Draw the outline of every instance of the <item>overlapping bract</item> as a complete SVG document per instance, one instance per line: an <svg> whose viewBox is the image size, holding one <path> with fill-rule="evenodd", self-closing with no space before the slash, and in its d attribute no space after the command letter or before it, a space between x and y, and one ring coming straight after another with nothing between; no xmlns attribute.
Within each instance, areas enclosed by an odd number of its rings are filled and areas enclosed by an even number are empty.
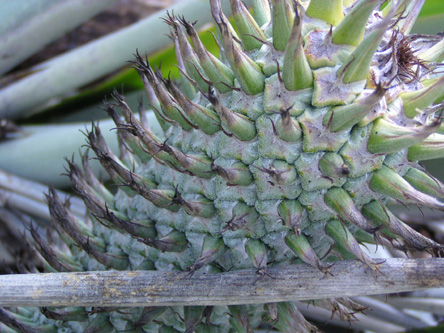
<svg viewBox="0 0 444 333"><path fill-rule="evenodd" d="M357 258L377 272L379 264L360 249L359 242L390 244L405 251L410 249L440 251L440 245L416 232L391 213L385 205L389 199L443 210L443 185L419 166L418 160L444 157L444 137L441 133L441 100L444 93L444 79L433 72L444 57L444 43L432 39L422 39L407 35L423 1L391 1L383 11L376 10L381 1L313 0L301 3L284 0L257 0L253 1L253 15L240 0L231 0L235 29L221 10L219 0L211 0L211 8L217 26L220 55L218 59L206 50L192 24L170 13L165 21L170 25L182 78L179 83L164 77L137 53L134 65L141 77L163 133L154 133L144 117L137 119L121 94L114 93L114 103L105 103L105 109L116 122L121 146L120 158L110 151L96 125L88 135L89 145L113 181L122 187L114 196L90 171L85 156L83 170L69 162L69 173L75 188L91 211L92 219L87 223L77 220L52 191L49 196L50 209L70 250L64 254L34 234L37 249L55 271L103 269L131 270L144 269L217 272L252 267L264 273L268 265L305 262L326 273L334 260ZM279 330L291 332L313 330L292 303L229 308L189 307L182 309L146 309L90 315L78 309L58 313L65 320L85 320L84 327L94 328L105 324L111 329L209 331L249 331L268 318ZM321 302L327 308L347 307L350 314L363 309L347 300ZM119 118L115 108L122 110L124 119Z"/></svg>

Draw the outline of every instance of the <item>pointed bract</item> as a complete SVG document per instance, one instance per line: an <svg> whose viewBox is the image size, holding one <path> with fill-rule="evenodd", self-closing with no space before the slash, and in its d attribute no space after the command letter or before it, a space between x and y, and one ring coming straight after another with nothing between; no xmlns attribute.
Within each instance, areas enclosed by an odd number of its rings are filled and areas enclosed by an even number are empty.
<svg viewBox="0 0 444 333"><path fill-rule="evenodd" d="M207 134L211 135L215 133L220 130L220 120L218 116L214 111L209 109L194 102L187 98L171 80L166 80L166 87L174 97L178 104L184 112L192 121L198 125L201 130Z"/></svg>
<svg viewBox="0 0 444 333"><path fill-rule="evenodd" d="M253 139L256 135L256 130L253 122L246 117L241 114L234 112L222 105L219 101L211 92L208 96L209 100L213 105L222 122L222 124L226 126L228 130L232 132L236 137L243 141L248 141Z"/></svg>
<svg viewBox="0 0 444 333"><path fill-rule="evenodd" d="M228 184L235 185L246 186L250 185L253 181L253 176L250 171L247 165L241 162L236 161L229 167L222 167L218 165L212 165L212 171L216 174L223 178Z"/></svg>
<svg viewBox="0 0 444 333"><path fill-rule="evenodd" d="M204 91L208 90L208 84L207 80L204 76L204 71L200 63L199 59L191 46L179 22L174 15L169 15L168 20L164 20L172 27L178 42L181 56L183 60L183 64L189 76L195 81L196 81L201 90Z"/></svg>
<svg viewBox="0 0 444 333"><path fill-rule="evenodd" d="M379 117L374 123L368 143L368 150L373 153L393 153L409 147L421 142L431 134L434 133L439 126L439 122L434 122L429 125L414 127L409 127L401 126L383 119Z"/></svg>
<svg viewBox="0 0 444 333"><path fill-rule="evenodd" d="M258 25L261 26L270 22L271 18L271 11L270 4L268 0L253 0L252 2L253 12L253 16Z"/></svg>
<svg viewBox="0 0 444 333"><path fill-rule="evenodd" d="M282 77L284 82L285 87L289 90L298 90L308 88L313 86L313 74L304 52L302 42L303 44L302 31L302 19L299 15L297 8L296 11L294 22L288 42L288 43L285 49L284 61Z"/></svg>
<svg viewBox="0 0 444 333"><path fill-rule="evenodd" d="M442 248L440 245L424 236L413 229L401 221L385 207L381 205L378 201L373 201L363 207L363 214L373 221L375 225L387 227L393 234L398 235L406 242L409 247L417 250L438 249ZM406 251L406 247L400 247L400 249Z"/></svg>
<svg viewBox="0 0 444 333"><path fill-rule="evenodd" d="M277 50L283 51L286 49L291 33L293 25L294 15L293 10L289 1L290 0L273 0L273 4L272 8L273 12L273 24L272 28L273 42L274 48Z"/></svg>
<svg viewBox="0 0 444 333"><path fill-rule="evenodd" d="M267 251L266 247L262 241L251 239L245 244L245 249L248 255L254 266L255 267L259 269L265 269L267 264Z"/></svg>
<svg viewBox="0 0 444 333"><path fill-rule="evenodd" d="M308 16L321 19L325 21L334 26L336 26L341 22L344 17L343 8L343 0L311 0L308 7L306 12Z"/></svg>
<svg viewBox="0 0 444 333"><path fill-rule="evenodd" d="M430 106L434 101L444 93L444 77L440 77L436 82L431 85L427 87L413 92L409 92L400 94L403 101L404 112L408 117L412 118L424 111L426 107Z"/></svg>
<svg viewBox="0 0 444 333"><path fill-rule="evenodd" d="M244 46L245 50L249 51L260 48L266 40L266 36L260 28L243 3L239 0L230 0L231 7L238 32Z"/></svg>
<svg viewBox="0 0 444 333"><path fill-rule="evenodd" d="M333 31L332 42L336 44L343 44L355 46L358 46L363 39L366 28L367 22L371 13L380 2L380 0L360 0L345 17L337 27Z"/></svg>
<svg viewBox="0 0 444 333"><path fill-rule="evenodd" d="M337 220L332 220L327 223L325 228L328 235L334 239L336 243L336 245L340 245L344 247L358 259L367 265L374 270L377 270L377 263L366 254L361 248L359 244L351 233L344 224Z"/></svg>
<svg viewBox="0 0 444 333"><path fill-rule="evenodd" d="M433 133L421 142L417 144L410 146L408 150L408 159L411 161L421 161L442 158L444 157L444 134L439 134Z"/></svg>
<svg viewBox="0 0 444 333"><path fill-rule="evenodd" d="M304 235L297 235L290 231L285 238L285 242L288 247L304 262L320 270L325 273L328 271L328 266L322 263L310 245L307 239Z"/></svg>
<svg viewBox="0 0 444 333"><path fill-rule="evenodd" d="M302 218L304 210L302 206L298 201L294 200L283 200L278 207L278 215L282 220L284 225L290 228L297 236L301 234Z"/></svg>
<svg viewBox="0 0 444 333"><path fill-rule="evenodd" d="M209 264L214 261L224 253L227 249L224 243L221 238L215 238L209 235L204 238L199 259L192 265L187 269L192 273Z"/></svg>
<svg viewBox="0 0 444 333"><path fill-rule="evenodd" d="M444 59L444 39L442 39L442 40L434 45L430 48L423 51L418 54L418 58L425 61L430 62L434 62L439 63L443 61Z"/></svg>
<svg viewBox="0 0 444 333"><path fill-rule="evenodd" d="M265 87L265 78L259 66L247 56L244 52L240 50L238 46L234 41L232 36L228 28L226 21L222 21L219 26L223 38L224 48L227 53L227 58L236 77L240 85L247 94L252 95L262 92Z"/></svg>
<svg viewBox="0 0 444 333"><path fill-rule="evenodd" d="M421 192L429 195L435 197L439 198L444 199L444 185L439 180L424 172L416 168L411 167L408 171L403 177L405 179L414 187Z"/></svg>
<svg viewBox="0 0 444 333"><path fill-rule="evenodd" d="M324 125L329 126L331 131L337 132L350 129L366 117L381 100L384 96L386 90L380 86L372 93L372 94L356 101L351 104L337 107L334 108L324 116Z"/></svg>
<svg viewBox="0 0 444 333"><path fill-rule="evenodd" d="M187 246L187 240L184 233L180 232L175 229L162 237L156 239L144 238L138 238L137 240L149 246L157 249L163 252L182 252Z"/></svg>
<svg viewBox="0 0 444 333"><path fill-rule="evenodd" d="M408 34L411 30L426 0L416 0L404 1L406 0L400 2L403 4L400 7L401 12L399 21L397 23L397 27L402 34Z"/></svg>
<svg viewBox="0 0 444 333"><path fill-rule="evenodd" d="M383 21L379 22L350 55L345 61L341 68L338 71L338 76L341 77L344 83L349 83L367 79L372 61L385 33L391 22L394 12L395 11L390 11L387 17Z"/></svg>
<svg viewBox="0 0 444 333"><path fill-rule="evenodd" d="M192 24L191 24L184 20L181 21L185 28L193 43L194 49L202 67L209 78L218 91L225 93L231 91L230 87L234 85L234 79L235 77L232 70L222 62L206 50Z"/></svg>
<svg viewBox="0 0 444 333"><path fill-rule="evenodd" d="M394 199L401 200L404 202L418 204L437 209L444 210L444 203L442 203L434 197L423 193L417 190L404 179L396 172L384 165L382 168L374 173L370 182L371 189L381 194L389 196Z"/></svg>
<svg viewBox="0 0 444 333"><path fill-rule="evenodd" d="M280 117L276 123L273 124L275 128L278 136L283 140L289 142L299 142L302 135L302 131L300 126L298 122L295 118L291 116L289 110L281 110Z"/></svg>
<svg viewBox="0 0 444 333"><path fill-rule="evenodd" d="M141 58L138 58L137 61L138 71L143 73L147 77L150 82L153 89L160 103L162 109L167 117L171 119L175 120L185 129L189 131L192 127L189 122L179 110L176 104L172 99L157 77L153 70L151 69L150 65Z"/></svg>
<svg viewBox="0 0 444 333"><path fill-rule="evenodd" d="M347 191L342 188L333 188L328 190L324 197L325 203L337 213L340 218L358 226L362 229L368 232L373 233L375 230L371 223L362 214L358 209L350 196Z"/></svg>
<svg viewBox="0 0 444 333"><path fill-rule="evenodd" d="M319 169L324 175L333 180L345 177L348 175L350 171L348 166L345 163L343 159L339 154L330 152L325 154L319 161Z"/></svg>

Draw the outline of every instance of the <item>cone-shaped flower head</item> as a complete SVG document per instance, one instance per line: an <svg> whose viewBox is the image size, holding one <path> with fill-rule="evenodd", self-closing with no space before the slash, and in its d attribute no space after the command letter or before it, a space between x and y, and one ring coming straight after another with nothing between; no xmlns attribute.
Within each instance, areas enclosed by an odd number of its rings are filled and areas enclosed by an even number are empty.
<svg viewBox="0 0 444 333"><path fill-rule="evenodd" d="M68 169L76 191L82 196L92 215L85 221L78 220L52 190L48 197L50 209L65 246L59 248L32 230L35 247L52 271L114 270L146 270L183 271L190 279L203 272L217 273L246 268L256 268L263 278L268 278L267 266L303 262L318 269L321 279L335 261L355 258L378 273L378 262L368 257L358 244L363 241L393 245L403 250L442 250L441 246L412 229L389 211L386 205L390 199L444 211L444 185L419 166L419 160L444 157L444 137L441 124L444 80L438 66L444 57L444 44L435 38L418 40L407 35L423 1L393 0L380 12L379 0L272 0L254 0L252 10L239 0L229 0L233 15L232 21L221 11L221 0L209 0L216 25L220 55L216 57L206 50L193 23L171 13L165 20L170 26L178 57L181 79L165 78L137 53L135 63L163 131L154 132L144 118L136 117L121 94L113 93L114 101L106 103L105 108L116 123L121 145L120 154L111 152L96 125L87 136L88 144L117 187L117 193L106 188L91 172L85 156L82 169L70 162ZM33 320L56 329L51 318L57 318L57 329L70 331L75 319L78 331L95 331L100 327L107 331L250 332L271 318L275 328L287 332L308 332L314 328L302 316L293 303L246 306L126 309L91 315L78 309L32 312ZM10 308L1 314L15 330L22 315ZM332 307L344 306L361 309L347 299L325 301Z"/></svg>

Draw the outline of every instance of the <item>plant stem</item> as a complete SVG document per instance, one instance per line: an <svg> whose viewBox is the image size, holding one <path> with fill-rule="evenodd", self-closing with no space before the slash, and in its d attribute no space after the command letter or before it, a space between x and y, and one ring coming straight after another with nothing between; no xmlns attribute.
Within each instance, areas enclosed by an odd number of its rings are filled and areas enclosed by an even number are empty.
<svg viewBox="0 0 444 333"><path fill-rule="evenodd" d="M388 259L380 265L380 271L376 277L373 271L361 262L353 260L335 262L327 275L310 266L303 264L268 268L266 276L260 276L252 269L216 274L197 274L190 276L188 272L129 271L113 271L8 275L0 276L0 306L12 307L17 306L92 306L134 307L157 306L253 304L288 301L320 299L326 298L391 293L418 290L434 287L443 286L444 259L433 258L429 259Z"/></svg>

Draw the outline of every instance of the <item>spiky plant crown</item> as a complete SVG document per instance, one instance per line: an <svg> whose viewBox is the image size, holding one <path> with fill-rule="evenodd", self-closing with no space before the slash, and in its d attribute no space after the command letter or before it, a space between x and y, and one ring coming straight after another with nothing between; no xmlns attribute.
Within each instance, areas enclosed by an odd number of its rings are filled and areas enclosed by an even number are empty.
<svg viewBox="0 0 444 333"><path fill-rule="evenodd" d="M120 158L109 150L97 126L87 135L90 147L116 184L122 185L114 196L89 170L87 156L83 160L83 169L69 162L69 175L91 212L91 219L85 222L76 219L52 190L48 197L51 214L55 219L65 248L50 245L33 232L36 247L52 271L125 270L148 270L221 272L254 267L263 273L269 265L306 262L327 274L333 261L356 258L377 272L378 264L360 249L359 242L391 243L395 248L440 251L441 246L410 228L389 211L386 204L390 199L443 210L443 185L424 170L417 161L444 157L444 137L440 132L441 97L444 93L444 78L433 71L444 58L444 41L408 34L424 1L392 1L380 11L381 0L314 0L302 2L285 0L254 0L252 15L240 0L231 0L235 30L221 10L219 0L211 0L211 8L218 30L220 57L216 58L204 48L192 23L171 14L164 20L170 25L182 77L181 86L152 69L146 59L136 55L135 67L139 72L163 133L155 133L143 117L138 121L121 94L114 93L115 103L104 104L117 125L121 148ZM61 312L45 310L44 314L59 321L34 316L34 322L77 330L95 329L153 331L165 329L184 331L248 331L269 318L276 319L275 327L289 332L314 330L302 317L291 302L271 305L216 307L210 311L203 307L136 309L88 316L83 308ZM357 305L343 299L339 303L357 310ZM124 121L116 114L115 107L122 109ZM15 314L2 312L3 318L12 318Z"/></svg>

